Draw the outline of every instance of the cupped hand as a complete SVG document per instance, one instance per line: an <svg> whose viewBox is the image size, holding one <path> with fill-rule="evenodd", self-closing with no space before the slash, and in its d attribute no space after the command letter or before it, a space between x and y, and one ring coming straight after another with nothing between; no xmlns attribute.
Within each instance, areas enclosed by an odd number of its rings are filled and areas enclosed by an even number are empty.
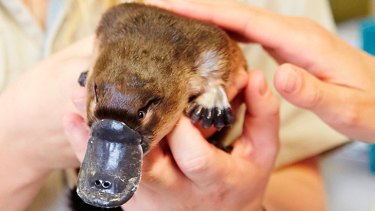
<svg viewBox="0 0 375 211"><path fill-rule="evenodd" d="M89 67L93 38L88 38L47 58L25 72L17 81L2 92L0 96L0 164L2 168L0 176L4 182L1 187L0 196L0 210L24 210L32 201L50 170L77 167L79 163L65 135L61 121L65 113L75 111L70 97L80 73Z"/></svg>
<svg viewBox="0 0 375 211"><path fill-rule="evenodd" d="M24 162L25 168L34 168L39 171L48 170L59 168L75 167L79 164L69 144L66 139L61 121L64 115L68 112L76 111L71 101L71 95L76 84L80 72L85 71L89 66L93 39L90 37L75 44L51 56L37 64L20 77L18 81L4 91L0 97L1 114L2 118L0 125L2 129L0 133L0 148L7 149L6 153L1 153L3 157L8 153L14 153L13 160L24 159L20 162Z"/></svg>
<svg viewBox="0 0 375 211"><path fill-rule="evenodd" d="M259 71L255 71L250 74L247 86L242 94L247 107L243 133L236 141L232 152L228 154L208 143L197 128L186 117L182 117L174 129L166 138L165 142L157 146L145 157L142 181L137 191L132 199L124 205L124 209L137 210L261 210L263 197L269 176L273 168L275 158L278 148L278 140L279 108L278 101L267 86L263 74ZM66 132L78 157L82 161L87 143L87 129L82 118L76 114L71 114L65 118Z"/></svg>
<svg viewBox="0 0 375 211"><path fill-rule="evenodd" d="M285 99L298 106L311 110L331 126L348 137L375 142L375 125L372 121L375 117L375 87L374 83L375 77L375 59L369 55L354 48L310 20L305 18L285 16L232 1L170 0L163 1L153 0L145 0L146 3L155 5L183 15L213 23L235 34L241 41L260 43L281 65L276 72L274 82L276 88Z"/></svg>

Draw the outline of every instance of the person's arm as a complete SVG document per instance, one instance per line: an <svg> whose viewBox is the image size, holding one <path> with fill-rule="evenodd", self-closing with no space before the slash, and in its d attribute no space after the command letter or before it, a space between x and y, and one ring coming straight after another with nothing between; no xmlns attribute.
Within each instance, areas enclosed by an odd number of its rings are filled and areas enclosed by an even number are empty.
<svg viewBox="0 0 375 211"><path fill-rule="evenodd" d="M37 194L47 175L53 169L73 167L78 167L79 163L66 139L62 125L62 118L65 113L75 111L70 99L74 89L77 85L77 80L80 73L89 67L92 37L74 45L56 54L41 62L29 70L13 85L0 94L0 164L1 168L0 175L2 182L0 190L0 210L22 210L32 202L33 197Z"/></svg>
<svg viewBox="0 0 375 211"><path fill-rule="evenodd" d="M295 163L274 171L270 179L265 197L264 204L267 211L298 211L302 210L307 211L322 211L326 210L325 191L322 176L321 178L318 162L318 157L314 157L301 161Z"/></svg>
<svg viewBox="0 0 375 211"><path fill-rule="evenodd" d="M260 43L281 65L278 69L275 76L275 86L282 96L290 102L300 107L311 110L332 127L348 137L368 141L375 141L375 126L373 122L375 115L375 87L374 83L375 79L374 69L375 65L375 59L369 55L351 46L310 20L304 18L284 16L257 8L252 7L233 1L200 1L192 0L188 1L176 0L163 1L151 0L146 0L147 3L156 5L180 14L210 22L218 25L230 31L234 32L241 41Z"/></svg>

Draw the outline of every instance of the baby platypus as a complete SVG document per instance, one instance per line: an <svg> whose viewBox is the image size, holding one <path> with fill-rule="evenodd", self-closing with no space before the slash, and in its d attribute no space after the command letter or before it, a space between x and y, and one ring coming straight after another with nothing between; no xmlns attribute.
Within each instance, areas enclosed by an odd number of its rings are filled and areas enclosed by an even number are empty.
<svg viewBox="0 0 375 211"><path fill-rule="evenodd" d="M246 66L244 58L237 44L222 30L215 26L195 20L189 19L155 7L134 3L125 3L112 8L104 14L97 28L93 67L86 73L81 74L79 82L87 87L87 122L91 129L91 136L86 154L80 170L77 193L87 203L102 207L115 207L124 203L134 194L140 180L143 155L159 142L174 126L184 112L195 122L200 122L203 127L212 127L220 128L230 125L233 119L228 100L224 88L238 70Z"/></svg>

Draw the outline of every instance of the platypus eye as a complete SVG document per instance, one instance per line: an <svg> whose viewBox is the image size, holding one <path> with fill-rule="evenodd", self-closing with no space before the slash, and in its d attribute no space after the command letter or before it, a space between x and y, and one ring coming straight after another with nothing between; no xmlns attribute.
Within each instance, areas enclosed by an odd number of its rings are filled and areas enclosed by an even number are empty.
<svg viewBox="0 0 375 211"><path fill-rule="evenodd" d="M138 119L142 119L146 116L147 112L151 107L155 106L160 103L162 98L161 97L157 97L155 98L154 98L147 102L147 103L143 108L139 110L137 116L138 114Z"/></svg>
<svg viewBox="0 0 375 211"><path fill-rule="evenodd" d="M143 119L146 115L146 112L142 110L138 111L138 117L139 119Z"/></svg>

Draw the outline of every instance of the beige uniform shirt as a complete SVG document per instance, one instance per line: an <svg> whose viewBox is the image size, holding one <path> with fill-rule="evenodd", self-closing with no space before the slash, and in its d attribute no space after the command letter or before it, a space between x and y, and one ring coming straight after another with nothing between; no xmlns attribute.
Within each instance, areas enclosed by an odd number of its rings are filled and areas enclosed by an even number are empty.
<svg viewBox="0 0 375 211"><path fill-rule="evenodd" d="M0 92L17 79L22 72L35 63L50 54L65 47L71 43L93 33L97 22L102 12L101 1L97 0L50 0L46 29L42 30L27 10L22 4L20 0L0 0ZM282 166L315 155L344 143L347 139L331 129L312 113L295 108L282 99L281 104L281 149L277 162L277 166ZM334 26L326 0L243 0L241 1L257 6L267 8L286 15L305 16L313 19L330 30L334 30ZM29 210L67 210L60 207L63 201L57 199L63 192L63 186L61 182L64 178L64 174L56 172L47 183L36 202ZM277 65L258 45L245 45L243 49L249 62L250 67L264 70L271 86L273 74L276 69Z"/></svg>

